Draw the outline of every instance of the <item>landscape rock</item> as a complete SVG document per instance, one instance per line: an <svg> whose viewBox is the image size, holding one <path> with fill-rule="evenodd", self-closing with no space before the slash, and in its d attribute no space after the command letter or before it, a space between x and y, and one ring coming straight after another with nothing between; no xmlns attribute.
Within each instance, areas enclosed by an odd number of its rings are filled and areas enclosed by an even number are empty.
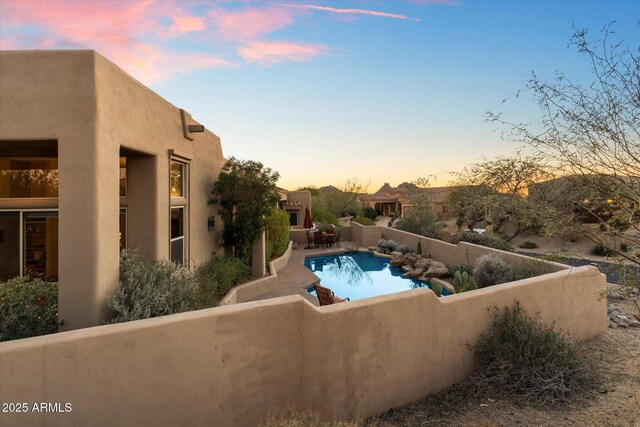
<svg viewBox="0 0 640 427"><path fill-rule="evenodd" d="M378 247L376 246L370 246L369 245L368 250L373 252L374 251L378 251Z"/></svg>
<svg viewBox="0 0 640 427"><path fill-rule="evenodd" d="M437 261L433 261L427 271L425 276L432 277L436 277L442 279L446 278L450 276L449 270L445 264Z"/></svg>
<svg viewBox="0 0 640 427"><path fill-rule="evenodd" d="M427 258L423 258L416 261L414 267L416 268L420 268L425 269L425 270L429 268L433 262L433 260Z"/></svg>
<svg viewBox="0 0 640 427"><path fill-rule="evenodd" d="M640 321L632 320L634 321L629 322L628 325L629 327L636 328L640 328Z"/></svg>
<svg viewBox="0 0 640 427"><path fill-rule="evenodd" d="M424 274L422 275L415 280L417 280L423 282L429 282L430 280L430 278Z"/></svg>
<svg viewBox="0 0 640 427"><path fill-rule="evenodd" d="M414 268L417 261L422 258L420 255L412 253L408 253L404 255L404 263Z"/></svg>
<svg viewBox="0 0 640 427"><path fill-rule="evenodd" d="M390 262L391 266L396 267L400 267L405 264L404 263L404 256L401 252L395 251L390 254L391 256L391 260Z"/></svg>
<svg viewBox="0 0 640 427"><path fill-rule="evenodd" d="M418 268L414 269L412 269L412 270L403 274L403 277L412 278L416 279L421 276L424 272L424 269Z"/></svg>
<svg viewBox="0 0 640 427"><path fill-rule="evenodd" d="M410 271L413 270L411 267L407 265L403 265L401 268L405 274L406 273Z"/></svg>

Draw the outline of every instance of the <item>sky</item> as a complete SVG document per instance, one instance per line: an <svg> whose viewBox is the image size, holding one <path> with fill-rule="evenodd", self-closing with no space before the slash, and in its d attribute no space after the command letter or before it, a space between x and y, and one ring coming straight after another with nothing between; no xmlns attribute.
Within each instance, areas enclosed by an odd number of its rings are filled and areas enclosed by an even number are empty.
<svg viewBox="0 0 640 427"><path fill-rule="evenodd" d="M0 0L0 49L94 49L204 125L221 138L225 157L258 160L281 174L279 186L290 189L308 185L343 185L347 179L357 179L373 192L386 181L393 185L429 176L433 185L447 185L452 173L479 159L512 154L519 146L501 138L500 130L485 121L485 113L491 110L517 122L535 123L541 118L536 106L526 92L516 99L513 94L524 87L532 71L549 80L557 69L579 81L589 82L589 64L568 44L575 28L587 28L591 38L597 39L603 26L614 21L615 36L635 49L640 43L640 1L479 1L457 0L332 1L315 0L251 1L114 0L98 1L37 0L31 1Z"/></svg>

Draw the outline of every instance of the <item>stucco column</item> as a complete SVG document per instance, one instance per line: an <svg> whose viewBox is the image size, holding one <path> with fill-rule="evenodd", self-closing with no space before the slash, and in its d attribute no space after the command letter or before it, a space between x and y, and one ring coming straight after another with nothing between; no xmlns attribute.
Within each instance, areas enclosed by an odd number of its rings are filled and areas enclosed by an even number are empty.
<svg viewBox="0 0 640 427"><path fill-rule="evenodd" d="M252 249L252 275L256 277L263 277L266 273L266 240L265 233L263 230L261 237L253 244Z"/></svg>

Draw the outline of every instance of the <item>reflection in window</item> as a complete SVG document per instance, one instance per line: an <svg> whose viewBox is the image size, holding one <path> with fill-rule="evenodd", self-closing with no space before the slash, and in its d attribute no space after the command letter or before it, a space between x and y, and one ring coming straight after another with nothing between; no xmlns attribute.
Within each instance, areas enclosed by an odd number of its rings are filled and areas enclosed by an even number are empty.
<svg viewBox="0 0 640 427"><path fill-rule="evenodd" d="M58 160L54 157L4 157L0 159L0 198L47 198L58 197Z"/></svg>
<svg viewBox="0 0 640 427"><path fill-rule="evenodd" d="M171 261L182 265L184 260L184 208L171 208L170 246L171 252L170 257Z"/></svg>
<svg viewBox="0 0 640 427"><path fill-rule="evenodd" d="M120 251L127 248L127 229L126 224L127 218L126 213L126 209L120 209L119 222L119 237Z"/></svg>
<svg viewBox="0 0 640 427"><path fill-rule="evenodd" d="M5 281L9 279L20 275L20 212L0 212L0 282Z"/></svg>
<svg viewBox="0 0 640 427"><path fill-rule="evenodd" d="M53 281L57 280L58 272L58 212L24 212L24 270L23 275L35 278L40 278L47 281Z"/></svg>
<svg viewBox="0 0 640 427"><path fill-rule="evenodd" d="M127 197L127 161L126 157L120 157L119 160L120 171L119 182L119 193L120 197Z"/></svg>
<svg viewBox="0 0 640 427"><path fill-rule="evenodd" d="M172 161L171 164L170 185L171 197L184 197L184 174L185 166L184 164Z"/></svg>

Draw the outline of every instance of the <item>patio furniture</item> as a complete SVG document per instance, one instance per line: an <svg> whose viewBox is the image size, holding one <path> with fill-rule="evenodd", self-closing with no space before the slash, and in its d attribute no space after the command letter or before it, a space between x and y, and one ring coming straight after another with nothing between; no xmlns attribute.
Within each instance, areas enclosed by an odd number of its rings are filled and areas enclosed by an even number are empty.
<svg viewBox="0 0 640 427"><path fill-rule="evenodd" d="M348 297L343 299L335 296L335 294L330 290L332 289L324 287L319 284L315 284L315 289L319 302L320 306L329 305L346 301L351 301Z"/></svg>
<svg viewBox="0 0 640 427"><path fill-rule="evenodd" d="M342 247L340 246L341 232L343 230L338 230L334 238L334 242L336 245L336 247Z"/></svg>
<svg viewBox="0 0 640 427"><path fill-rule="evenodd" d="M326 245L324 241L324 236L322 232L315 232L314 235L314 239L315 247L318 248L321 246L325 246L326 248Z"/></svg>
<svg viewBox="0 0 640 427"><path fill-rule="evenodd" d="M325 245L330 247L331 246L335 243L335 239L336 235L334 234L325 234L324 237L324 241Z"/></svg>
<svg viewBox="0 0 640 427"><path fill-rule="evenodd" d="M307 231L306 235L307 237L307 247L306 245L305 249L311 249L314 242L314 235L312 231Z"/></svg>

